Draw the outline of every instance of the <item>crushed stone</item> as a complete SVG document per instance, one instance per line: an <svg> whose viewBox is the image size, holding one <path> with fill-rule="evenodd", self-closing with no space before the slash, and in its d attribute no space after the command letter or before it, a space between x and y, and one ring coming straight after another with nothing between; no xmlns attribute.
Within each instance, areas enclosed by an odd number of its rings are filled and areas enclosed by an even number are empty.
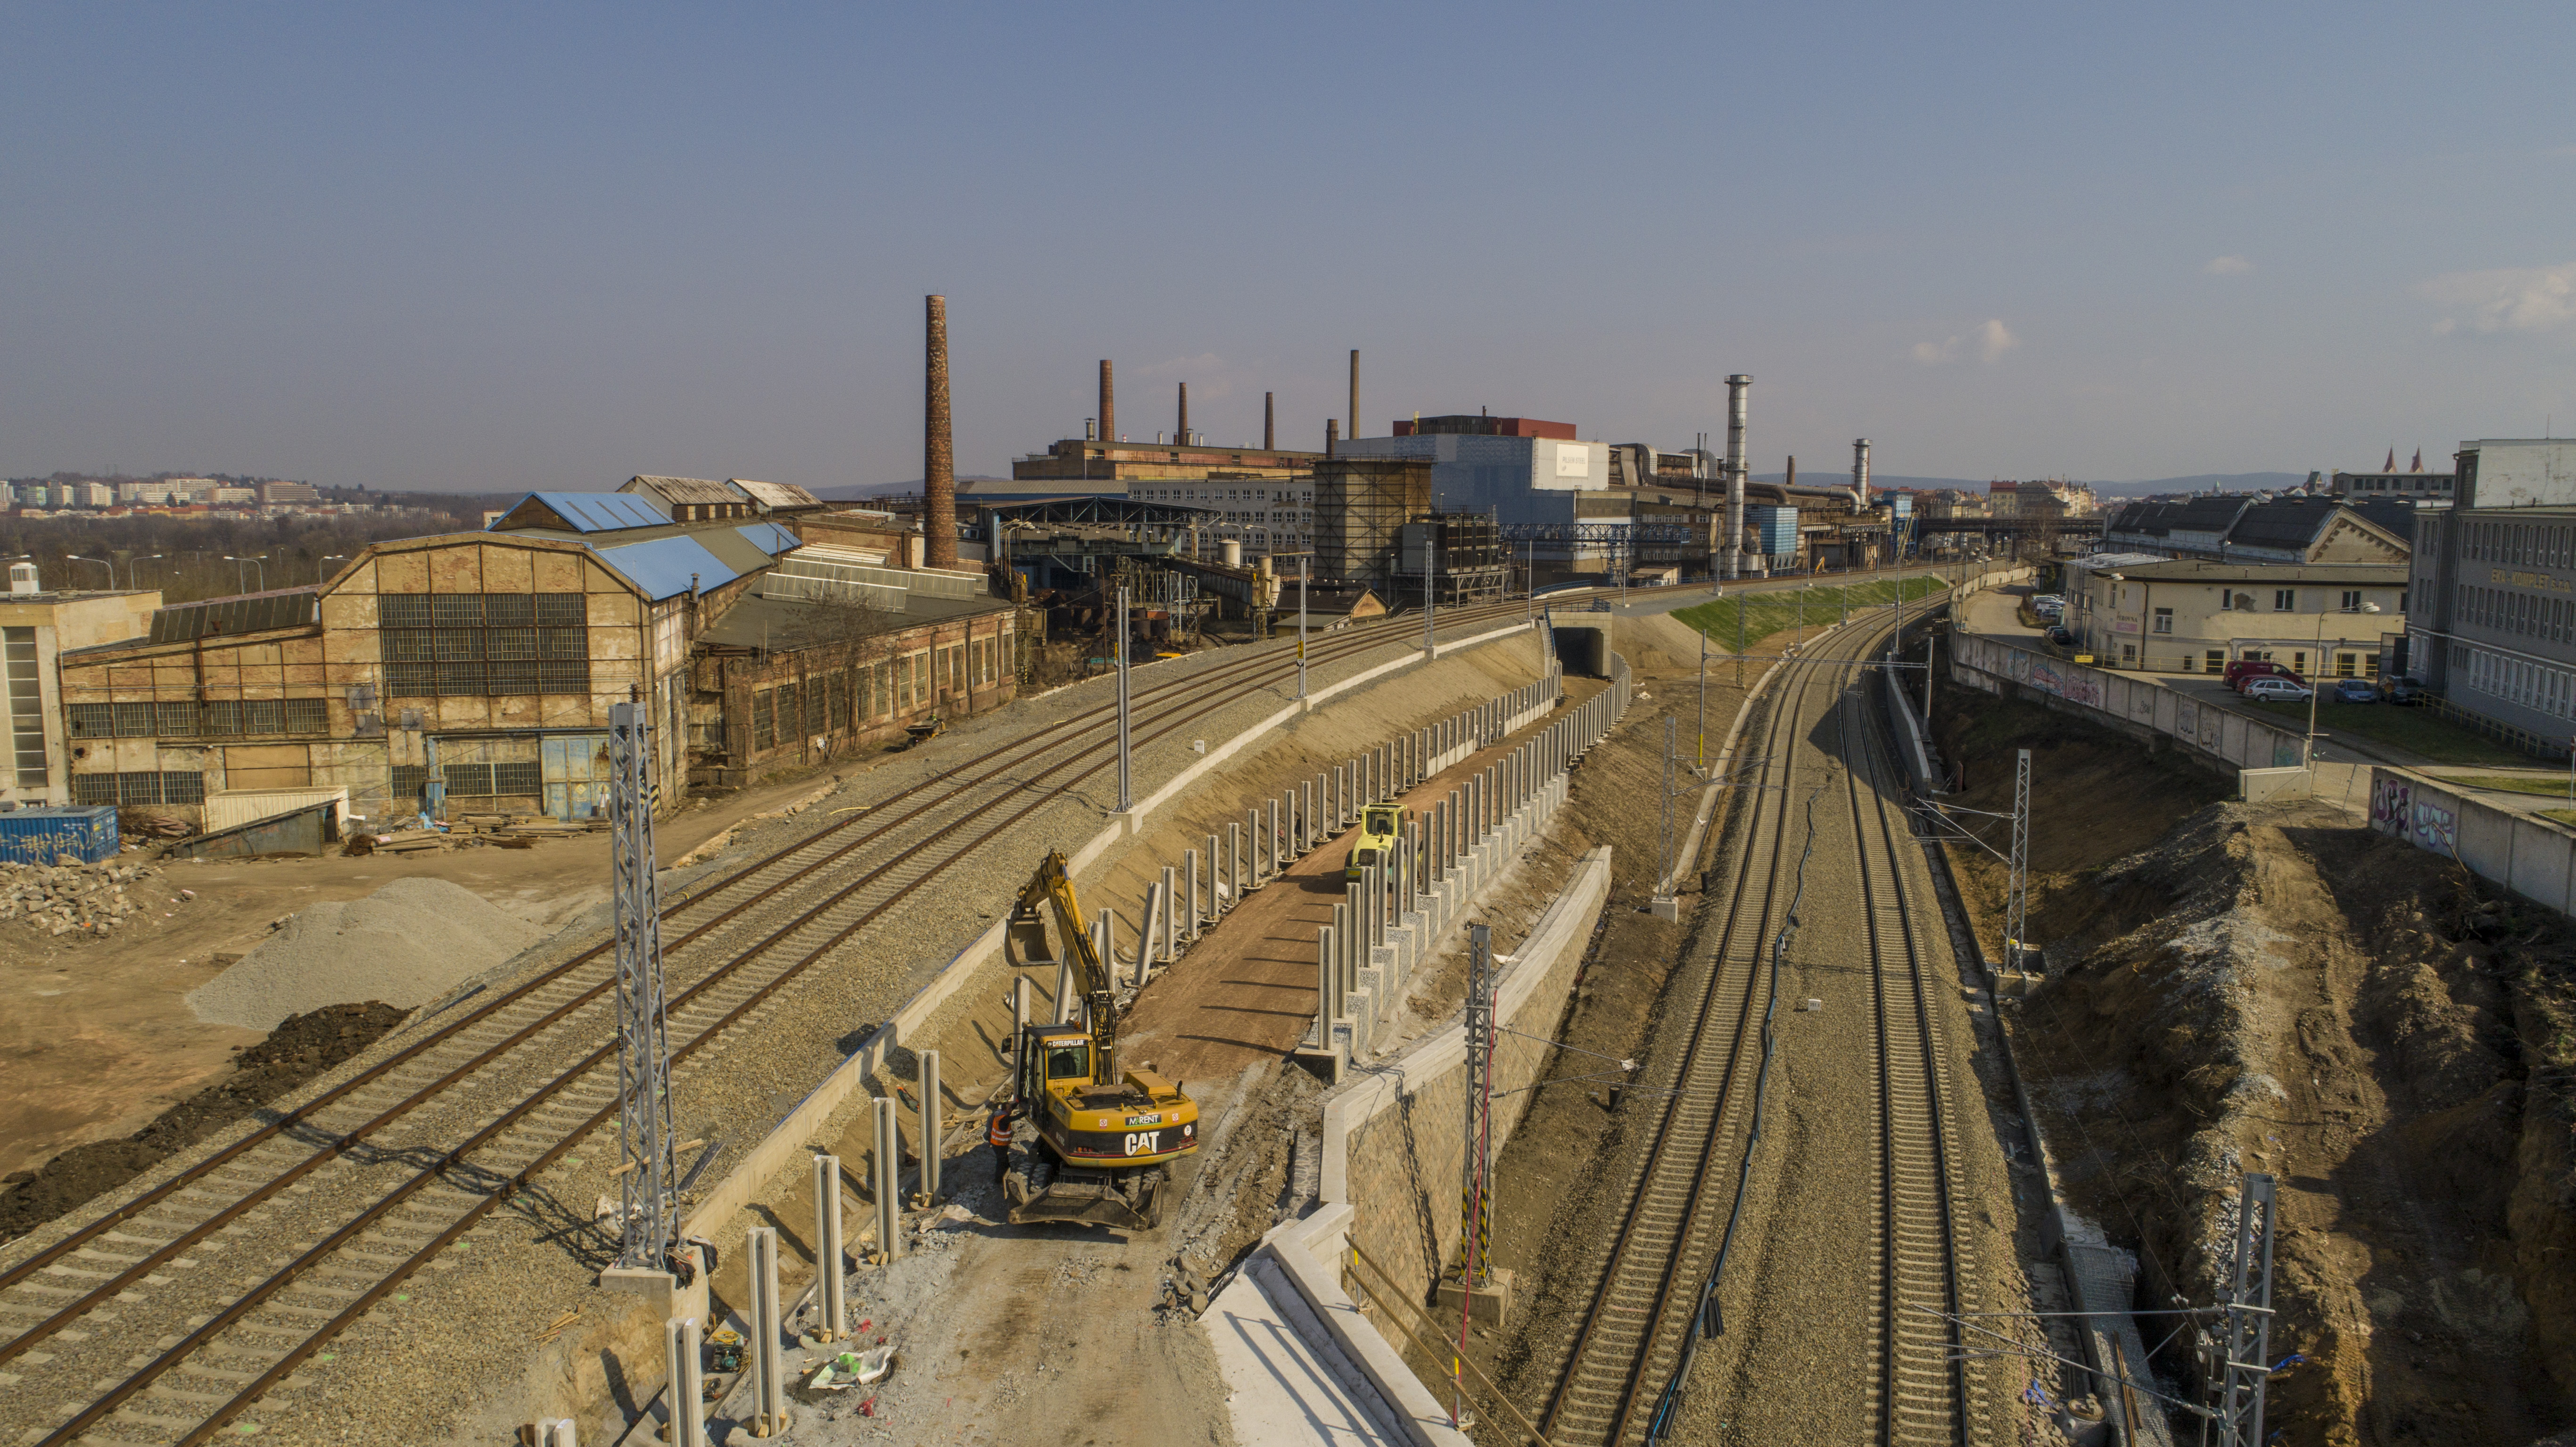
<svg viewBox="0 0 2576 1447"><path fill-rule="evenodd" d="M406 1010L427 1003L467 978L498 965L540 939L544 933L454 882L428 877L396 878L363 899L318 903L282 921L269 938L222 973L184 998L200 1020L259 1029L271 1029L287 1016L353 1000L377 1000Z"/></svg>

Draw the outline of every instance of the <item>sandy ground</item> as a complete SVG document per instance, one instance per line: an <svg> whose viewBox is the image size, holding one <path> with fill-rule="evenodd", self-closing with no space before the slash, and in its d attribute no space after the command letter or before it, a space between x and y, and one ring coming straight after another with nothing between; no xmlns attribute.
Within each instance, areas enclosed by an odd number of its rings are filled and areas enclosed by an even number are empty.
<svg viewBox="0 0 2576 1447"><path fill-rule="evenodd" d="M511 914L548 931L608 897L608 837L605 832L543 842L533 850L469 849L455 852L169 865L149 908L107 939L50 938L19 924L0 925L0 1175L23 1169L70 1146L127 1135L225 1070L233 1052L263 1037L261 1031L200 1022L183 999L265 938L273 921L321 901L357 899L400 877L432 877L457 883ZM810 778L743 793L681 812L657 825L657 843L666 859L680 854L742 818L779 805L814 787Z"/></svg>

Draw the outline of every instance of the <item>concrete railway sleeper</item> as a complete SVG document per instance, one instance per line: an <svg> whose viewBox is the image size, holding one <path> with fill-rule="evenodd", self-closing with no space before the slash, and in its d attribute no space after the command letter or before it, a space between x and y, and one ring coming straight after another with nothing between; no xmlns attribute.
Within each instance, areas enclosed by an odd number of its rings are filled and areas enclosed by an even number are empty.
<svg viewBox="0 0 2576 1447"><path fill-rule="evenodd" d="M1809 846L1790 847L1799 820L1813 836L1815 800L1834 782L1836 760L1804 744L1848 697L1852 663L1821 658L1790 660L1764 692L1757 787L1741 790L1734 806L1736 875L1713 955L1700 977L1688 1042L1653 1084L1666 1095L1654 1137L1643 1155L1580 1330L1561 1364L1542 1427L1552 1441L1623 1447L1664 1427L1702 1315L1699 1308L1724 1262L1711 1204L1723 1200L1721 1142L1744 1139L1758 1064L1759 983L1775 934L1796 924L1789 876ZM1855 645L1864 653L1887 623L1856 620ZM1908 1427L1881 1440L1929 1440ZM1897 912L1906 906L1901 894L1883 889ZM1949 1417L1964 1421L1963 1391ZM1911 946L1911 919L1899 934Z"/></svg>
<svg viewBox="0 0 2576 1447"><path fill-rule="evenodd" d="M1879 1308L1871 1327L1876 1366L1872 1396L1879 1443L1969 1443L1983 1414L1955 1317L1962 1311L1963 1247L1955 1218L1947 1123L1952 1105L1926 964L1903 874L1888 744L1879 734L1878 713L1850 695L1843 716L1846 779L1867 914L1876 1046L1877 1182L1873 1236L1879 1259ZM1912 844L1910 820L1902 831Z"/></svg>
<svg viewBox="0 0 2576 1447"><path fill-rule="evenodd" d="M602 998L613 982L605 976L605 943L512 990L263 1128L0 1273L0 1313L11 1313L11 1288L175 1197L197 1195L217 1171L238 1166L260 1173L267 1189L247 1202L223 1194L209 1219L187 1221L169 1241L134 1264L126 1275L72 1307L46 1310L40 1322L0 1345L0 1364L14 1358L233 1220L252 1204L356 1146L462 1081L474 1079L504 1054ZM1092 727L1104 727L1115 712L1104 708L1062 722L1009 746L987 771L819 856L798 860L835 836L858 830L860 819L846 820L766 856L664 913L666 919L748 883L765 887L673 940L673 954L731 923L754 905L774 903L773 893L890 836L1033 757L1075 742ZM1149 706L1184 707L1263 669L1289 677L1294 664L1265 658L1150 689L1139 697ZM447 1048L469 1048L493 1030L504 1031L470 1058L442 1072L419 1057ZM1383 646L1384 640L1365 637L1336 641L1326 660ZM583 986L565 976L596 960L602 977ZM282 1146L293 1158L282 1163L262 1151ZM791 873L773 879L769 872L783 862L796 865ZM388 1096L385 1085L410 1087L404 1095ZM1083 753L1106 747L1105 735Z"/></svg>
<svg viewBox="0 0 2576 1447"><path fill-rule="evenodd" d="M1662 1052L1652 1089L1667 1091L1653 1141L1641 1159L1622 1221L1540 1427L1554 1442L1618 1445L1642 1430L1637 1408L1652 1397L1649 1367L1676 1354L1687 1321L1669 1322L1673 1285L1700 1279L1713 1246L1701 1224L1708 1186L1742 1097L1737 1088L1752 1060L1754 1006L1761 959L1786 898L1781 886L1794 853L1788 846L1797 803L1793 794L1798 756L1793 746L1812 718L1812 697L1824 678L1817 664L1798 663L1764 711L1758 787L1744 790L1736 878L1710 968L1702 974L1688 1041L1680 1050Z"/></svg>
<svg viewBox="0 0 2576 1447"><path fill-rule="evenodd" d="M183 1441L204 1441L400 1282L446 1249L469 1228L562 1157L577 1141L615 1116L613 1101L568 1131L548 1129L543 1134L558 1138L522 1164L501 1137L552 1097L576 1088L576 1083L614 1057L613 1045L594 1050L586 1059L522 1099L465 1142L445 1152L434 1163L336 1229L266 1281L236 1299L153 1360L111 1388L42 1440L47 1444L77 1440L163 1376L209 1346L258 1306L315 1268L433 1182L454 1171L488 1188L429 1244L389 1272L369 1272L381 1278L348 1309L281 1357L277 1364L201 1422ZM891 893L845 923L822 921L830 936L788 966L757 985L674 1050L674 1063L685 1060L761 1007L775 991L930 880L1067 793L1105 765L1103 761L1029 799L1032 787L1112 747L1106 738L1043 771L1034 779L1020 780L924 838L910 841L899 854L678 994L671 1002L674 1039L681 1038L696 998L759 957L768 954L858 892L878 882L899 865L917 862L923 847L955 833L1014 799L1030 801L951 853L892 887ZM1159 739L1229 702L1236 690L1213 686L1203 678L1178 703L1203 700L1197 709L1172 711L1143 741ZM504 1172L470 1167L465 1158L498 1145L512 1156L515 1168ZM475 1070L490 1057L542 1029L551 1019L527 1028L441 1080L449 1083ZM132 1275L144 1272L212 1231L211 1222L156 1252L155 1259L128 1269ZM1362 636L1334 653L1362 651L1379 646L1379 640ZM695 939L744 909L739 905L685 937ZM228 1220L246 1214L257 1201L236 1201L221 1214ZM57 1315L68 1320L91 1308L86 1304ZM273 1198L283 1179L268 1186L262 1199ZM713 1008L723 997L707 1000L701 1008ZM108 1291L93 1298L90 1305L114 1294ZM569 1003L553 1019L578 1007ZM878 837L895 826L881 826Z"/></svg>
<svg viewBox="0 0 2576 1447"><path fill-rule="evenodd" d="M413 1042L353 1078L44 1249L0 1271L2 1293L122 1221L128 1220L212 1169L278 1138L306 1130L333 1138L336 1151L347 1147L491 1058L488 1050L460 1070L423 1069L420 1057L495 1029L502 1031L499 1048L506 1048L601 996L610 982L604 978L583 986L568 976L607 955L613 942L603 942ZM951 802L965 792L1088 732L1114 725L1114 705L1070 717L1006 746L985 772L893 820L853 818L832 824L676 901L663 912L666 921L700 910L741 889L748 895L671 942L673 951L707 934L788 885L810 878L851 851ZM1259 684L1258 674L1293 677L1295 664L1272 653L1150 687L1135 697L1141 706L1189 700L1226 684ZM377 1087L405 1086L404 1106L362 1126L331 1130L317 1116L323 1110L384 1100ZM1318 646L1324 662L1373 649L1393 641L1368 634ZM0 1343L0 1362L5 1362L50 1332L39 1332ZM817 857L803 859L836 836L857 831L860 837ZM1511 611L1500 606L1461 616L1466 623ZM537 1018L532 1026L511 1023L533 1008Z"/></svg>

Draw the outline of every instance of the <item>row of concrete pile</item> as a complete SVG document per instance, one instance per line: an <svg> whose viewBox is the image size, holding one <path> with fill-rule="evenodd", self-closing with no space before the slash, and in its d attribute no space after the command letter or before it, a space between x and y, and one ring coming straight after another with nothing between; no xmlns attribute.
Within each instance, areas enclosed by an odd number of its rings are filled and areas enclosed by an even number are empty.
<svg viewBox="0 0 2576 1447"><path fill-rule="evenodd" d="M129 887L157 877L160 871L141 865L108 863L39 865L0 861L0 920L23 920L30 926L57 936L76 929L104 932L147 907L146 890L129 898Z"/></svg>

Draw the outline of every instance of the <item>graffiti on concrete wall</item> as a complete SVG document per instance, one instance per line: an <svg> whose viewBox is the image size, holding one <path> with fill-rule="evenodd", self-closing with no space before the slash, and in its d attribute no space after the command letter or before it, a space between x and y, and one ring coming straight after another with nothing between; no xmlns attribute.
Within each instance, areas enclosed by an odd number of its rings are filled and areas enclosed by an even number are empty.
<svg viewBox="0 0 2576 1447"><path fill-rule="evenodd" d="M2401 836L2407 835L2411 804L2411 783L2403 779L2382 778L2375 783L2370 804L2370 827L2380 832Z"/></svg>
<svg viewBox="0 0 2576 1447"><path fill-rule="evenodd" d="M2451 808L2428 800L2418 800L2412 804L2412 837L2418 846L2430 851L2456 857L2458 850L2456 814Z"/></svg>

